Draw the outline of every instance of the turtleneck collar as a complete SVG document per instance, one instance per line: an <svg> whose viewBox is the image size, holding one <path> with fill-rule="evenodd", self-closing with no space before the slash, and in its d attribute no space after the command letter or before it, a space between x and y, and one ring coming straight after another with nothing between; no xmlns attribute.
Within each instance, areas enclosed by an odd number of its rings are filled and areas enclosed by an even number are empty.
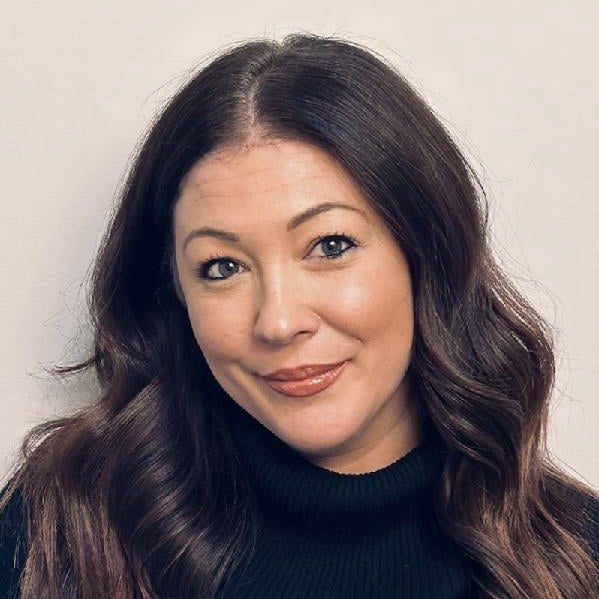
<svg viewBox="0 0 599 599"><path fill-rule="evenodd" d="M404 518L413 519L418 511L432 509L433 486L440 476L442 465L442 455L425 440L395 462L379 470L362 474L342 474L325 469L312 463L287 445L232 400L226 400L226 412L232 439L238 451L240 460L246 471L260 511L269 518L290 526L328 533L351 529L355 532L359 529L375 530L401 524Z"/></svg>

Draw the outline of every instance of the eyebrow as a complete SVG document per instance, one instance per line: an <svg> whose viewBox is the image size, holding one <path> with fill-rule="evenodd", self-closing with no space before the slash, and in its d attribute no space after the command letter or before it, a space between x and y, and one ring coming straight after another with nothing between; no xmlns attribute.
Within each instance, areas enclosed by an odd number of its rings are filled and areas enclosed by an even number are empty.
<svg viewBox="0 0 599 599"><path fill-rule="evenodd" d="M305 222L320 214L337 208L344 209L356 212L367 218L364 211L356 207L342 203L336 202L324 202L311 207L295 216L291 219L287 225L287 231L290 232L298 227ZM204 226L193 230L187 235L183 243L183 252L191 240L198 238L203 237L212 237L233 243L239 243L239 237L234 233L208 226Z"/></svg>

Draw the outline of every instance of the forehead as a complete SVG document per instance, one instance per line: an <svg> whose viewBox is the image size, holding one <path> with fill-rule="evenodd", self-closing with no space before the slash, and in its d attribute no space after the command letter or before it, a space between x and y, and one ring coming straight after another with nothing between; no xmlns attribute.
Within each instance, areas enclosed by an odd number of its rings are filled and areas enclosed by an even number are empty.
<svg viewBox="0 0 599 599"><path fill-rule="evenodd" d="M223 149L206 156L193 166L182 182L179 203L201 205L202 212L209 212L231 206L230 200L241 199L253 200L258 205L262 198L266 203L263 208L267 207L273 199L285 199L290 208L300 208L320 200L339 200L365 208L365 201L359 189L345 170L335 159L319 148L305 142L276 140L245 147Z"/></svg>

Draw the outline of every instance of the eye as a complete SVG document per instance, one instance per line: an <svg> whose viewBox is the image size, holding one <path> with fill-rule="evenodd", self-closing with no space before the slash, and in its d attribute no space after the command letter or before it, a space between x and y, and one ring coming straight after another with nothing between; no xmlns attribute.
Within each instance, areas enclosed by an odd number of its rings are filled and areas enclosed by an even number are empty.
<svg viewBox="0 0 599 599"><path fill-rule="evenodd" d="M210 281L223 280L227 279L231 275L236 273L237 269L240 265L238 262L228 257L214 256L209 259L198 266L197 271L199 277Z"/></svg>
<svg viewBox="0 0 599 599"><path fill-rule="evenodd" d="M328 260L335 260L341 258L350 250L354 248L358 245L355 239L350 236L340 233L336 233L318 238L314 246L315 247L319 246L323 249L324 255L322 257ZM347 244L347 247L343 248L344 244Z"/></svg>

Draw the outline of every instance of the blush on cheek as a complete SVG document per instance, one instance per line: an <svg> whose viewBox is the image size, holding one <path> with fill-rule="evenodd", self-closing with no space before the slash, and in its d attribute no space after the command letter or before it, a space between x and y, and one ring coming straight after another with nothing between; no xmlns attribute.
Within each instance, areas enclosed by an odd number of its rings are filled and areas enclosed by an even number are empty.
<svg viewBox="0 0 599 599"><path fill-rule="evenodd" d="M371 316L370 311L376 301L378 293L377 286L365 270L361 268L344 272L344 276L337 279L331 278L330 284L325 289L321 288L318 294L321 305L321 311L338 322L341 329L347 327L349 323L361 324Z"/></svg>
<svg viewBox="0 0 599 599"><path fill-rule="evenodd" d="M391 324L399 325L407 330L411 330L413 326L413 315L411 291L411 285L409 276L389 276L388 271L372 269L358 281L339 287L336 293L337 303L339 310L351 315L355 322L363 326L369 324L368 328L372 330L385 330Z"/></svg>

